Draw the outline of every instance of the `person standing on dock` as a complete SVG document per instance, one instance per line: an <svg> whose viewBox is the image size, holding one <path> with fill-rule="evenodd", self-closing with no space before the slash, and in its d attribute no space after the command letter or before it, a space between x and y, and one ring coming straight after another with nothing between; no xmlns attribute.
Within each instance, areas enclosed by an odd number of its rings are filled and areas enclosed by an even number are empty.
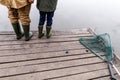
<svg viewBox="0 0 120 80"><path fill-rule="evenodd" d="M43 29L44 24L46 19L47 19L46 28L46 38L50 38L51 36L50 32L52 27L51 28L53 20L52 19L54 15L54 13L56 9L56 7L58 0L37 0L37 5L36 5L38 10L39 10L40 15L38 29L39 35L38 33L38 38L42 38L44 36Z"/></svg>
<svg viewBox="0 0 120 80"><path fill-rule="evenodd" d="M8 12L9 18L13 28L16 35L16 39L18 40L21 39L25 34L25 41L29 41L33 35L31 31L30 33L30 23L31 21L29 15L31 7L31 4L35 1L33 0L0 0L0 4L7 6L8 10ZM23 28L24 34L21 32L20 23L19 25L19 21L20 19Z"/></svg>

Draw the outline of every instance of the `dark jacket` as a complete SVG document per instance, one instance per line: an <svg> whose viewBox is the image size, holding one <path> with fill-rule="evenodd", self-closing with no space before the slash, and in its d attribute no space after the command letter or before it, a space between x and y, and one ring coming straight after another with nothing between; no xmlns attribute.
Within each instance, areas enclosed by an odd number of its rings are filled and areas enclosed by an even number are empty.
<svg viewBox="0 0 120 80"><path fill-rule="evenodd" d="M37 7L39 11L47 12L51 12L56 10L57 1L59 0L37 0Z"/></svg>

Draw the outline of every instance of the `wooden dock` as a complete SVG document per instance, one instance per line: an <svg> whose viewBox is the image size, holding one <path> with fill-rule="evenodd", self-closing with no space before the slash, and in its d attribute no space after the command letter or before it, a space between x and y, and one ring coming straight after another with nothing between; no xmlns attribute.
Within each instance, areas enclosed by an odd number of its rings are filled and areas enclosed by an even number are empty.
<svg viewBox="0 0 120 80"><path fill-rule="evenodd" d="M107 64L102 60L100 59L90 52L86 52L87 49L80 44L78 40L79 40L80 37L91 36L95 35L94 34L90 29L83 29L79 30L75 30L67 32L65 31L54 31L52 32L52 36L50 39L46 39L44 36L42 39L38 39L37 36L37 32L34 32L34 36L31 41L26 42L22 39L18 41L15 38L15 36L13 32L0 32L0 80L110 80L110 75L109 73ZM116 57L114 62L117 67L119 70L120 72L120 60ZM120 78L116 72L114 71L117 80L120 80Z"/></svg>

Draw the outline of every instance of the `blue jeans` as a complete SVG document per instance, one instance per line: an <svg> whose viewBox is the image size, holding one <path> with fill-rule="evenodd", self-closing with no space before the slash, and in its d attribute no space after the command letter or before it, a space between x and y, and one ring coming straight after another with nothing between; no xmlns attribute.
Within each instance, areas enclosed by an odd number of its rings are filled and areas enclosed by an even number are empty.
<svg viewBox="0 0 120 80"><path fill-rule="evenodd" d="M54 15L54 11L52 12L44 12L40 11L40 14L39 25L44 25L46 18L47 20L47 22L46 26L51 26L53 21L53 19L52 19Z"/></svg>

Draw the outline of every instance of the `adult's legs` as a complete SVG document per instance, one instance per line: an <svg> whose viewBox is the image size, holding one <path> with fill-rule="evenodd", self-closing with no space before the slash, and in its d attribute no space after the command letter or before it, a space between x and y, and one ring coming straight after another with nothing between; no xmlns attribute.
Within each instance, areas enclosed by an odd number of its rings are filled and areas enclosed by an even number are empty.
<svg viewBox="0 0 120 80"><path fill-rule="evenodd" d="M8 8L8 12L9 18L13 28L16 35L16 39L21 39L23 37L23 33L21 31L20 25L18 19L19 19L18 14L18 10L13 8Z"/></svg>
<svg viewBox="0 0 120 80"><path fill-rule="evenodd" d="M25 37L25 41L29 41L32 37L33 35L31 31L30 33L30 23L31 21L29 15L31 7L30 3L29 5L23 7L19 9L18 10L19 17L22 24L22 26L24 31Z"/></svg>

